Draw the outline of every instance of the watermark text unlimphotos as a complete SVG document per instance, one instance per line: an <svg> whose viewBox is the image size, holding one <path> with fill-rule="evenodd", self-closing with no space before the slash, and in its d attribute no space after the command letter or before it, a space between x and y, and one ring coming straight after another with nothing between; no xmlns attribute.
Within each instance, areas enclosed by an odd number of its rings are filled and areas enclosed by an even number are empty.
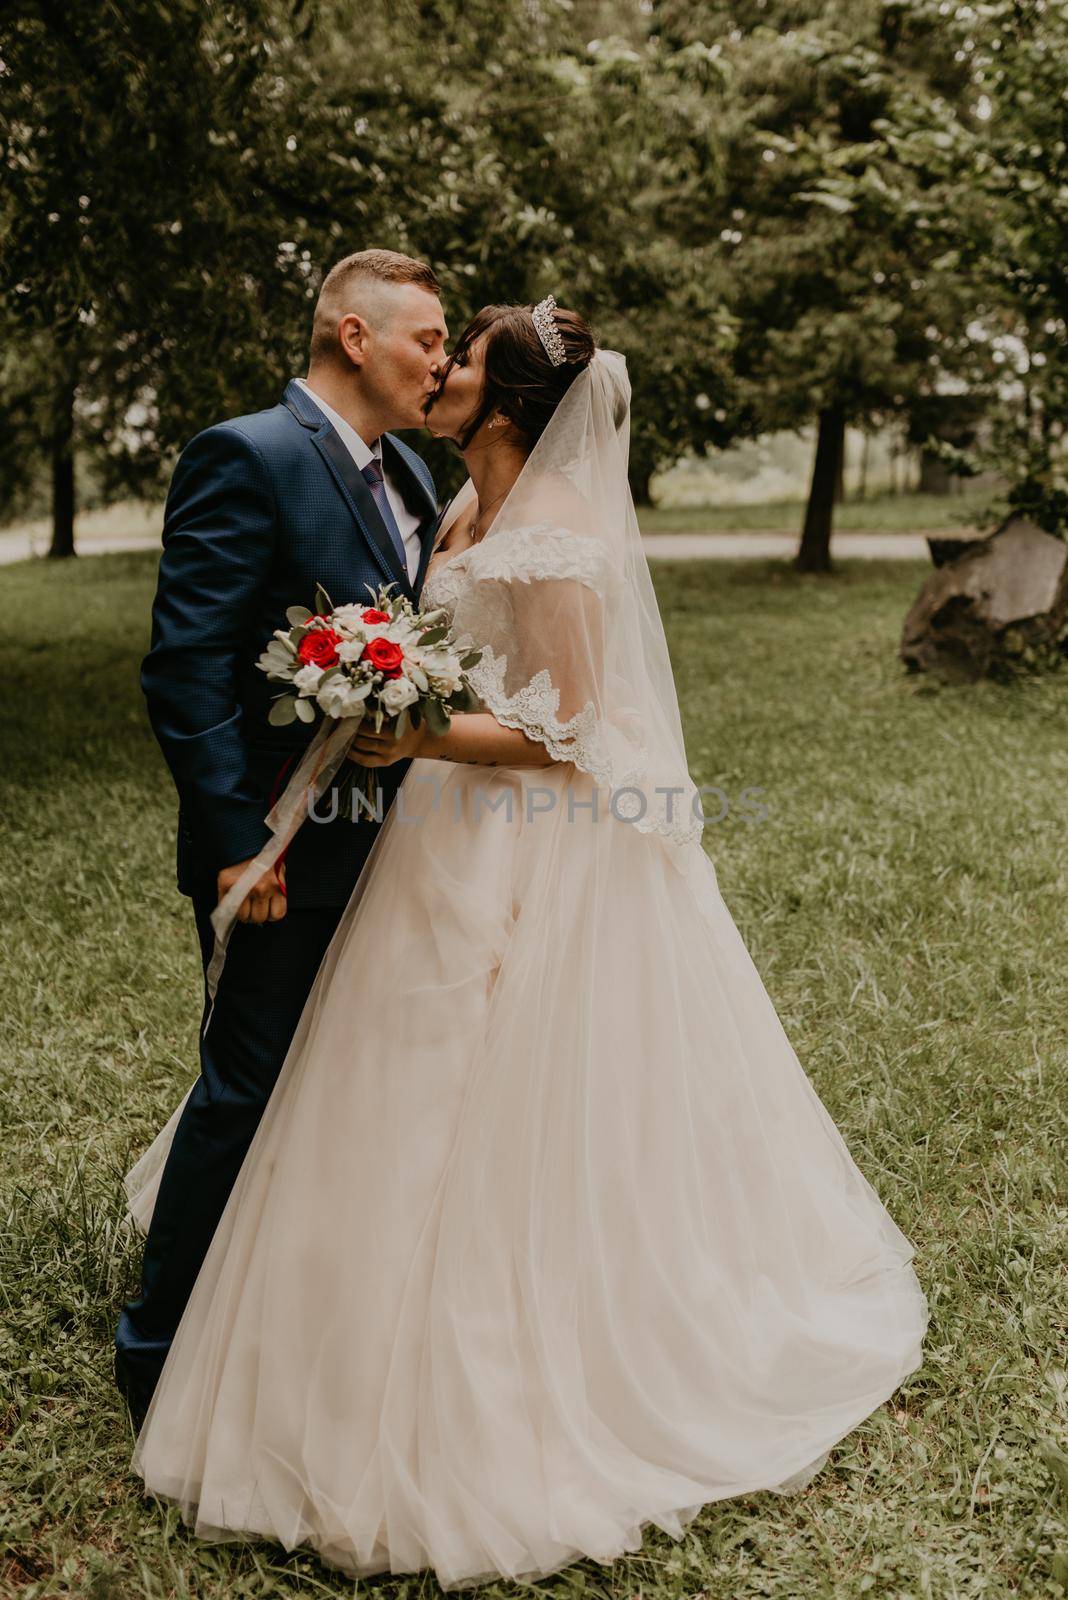
<svg viewBox="0 0 1068 1600"><path fill-rule="evenodd" d="M466 819L477 824L488 817L503 817L509 823L520 819L530 824L559 810L567 823L613 821L627 825L648 824L653 817L670 828L688 823L690 816L702 826L725 822L730 815L749 825L765 823L771 814L762 787L744 787L733 804L724 788L706 784L695 788L657 787L648 792L636 786L579 790L569 784L562 788L536 784L485 784L449 786L430 774L408 774L407 783L398 790L393 808L399 824L419 824L429 815L450 814L456 822ZM352 820L382 821L388 808L381 788L374 802L356 788L351 795ZM322 824L334 822L340 813L339 790L335 787L316 803L309 789L307 807L309 820ZM422 786L424 793L406 802L406 786Z"/></svg>

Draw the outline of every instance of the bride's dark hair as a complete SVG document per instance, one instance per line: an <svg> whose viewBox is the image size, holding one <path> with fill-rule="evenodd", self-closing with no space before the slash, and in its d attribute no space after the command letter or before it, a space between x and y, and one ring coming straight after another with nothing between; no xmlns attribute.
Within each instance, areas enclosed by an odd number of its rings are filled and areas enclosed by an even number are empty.
<svg viewBox="0 0 1068 1600"><path fill-rule="evenodd" d="M568 359L563 364L552 366L532 319L533 305L489 305L478 312L460 336L442 375L444 380L453 364L463 364L471 344L483 334L487 335L483 352L484 382L478 408L456 441L463 450L489 416L496 411L508 418L530 450L536 444L564 394L595 354L595 341L589 325L577 312L558 307L552 313Z"/></svg>

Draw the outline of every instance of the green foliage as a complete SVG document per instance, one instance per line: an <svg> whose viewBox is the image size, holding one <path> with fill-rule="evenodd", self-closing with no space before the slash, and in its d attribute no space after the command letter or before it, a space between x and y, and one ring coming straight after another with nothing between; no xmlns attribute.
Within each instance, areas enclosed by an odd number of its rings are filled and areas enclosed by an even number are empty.
<svg viewBox="0 0 1068 1600"><path fill-rule="evenodd" d="M128 6L65 7L39 0L0 20L0 335L0 395L9 425L0 443L0 496L11 505L36 475L76 387L77 443L107 492L159 484L180 444L209 420L269 403L302 360L321 268L352 248L376 242L428 257L439 271L454 332L482 303L556 297L592 315L599 339L626 352L634 381L633 481L642 496L655 466L840 407L850 421L898 419L916 444L934 433L967 450L995 393L1023 419L1020 446L1056 457L1064 410L1067 17L1063 5L996 0L979 8L944 0L658 0L644 10L606 0L260 0L235 8L219 0L136 0ZM458 469L442 448L423 443L447 486ZM1003 374L1022 365L1023 402Z"/></svg>
<svg viewBox="0 0 1068 1600"><path fill-rule="evenodd" d="M1031 450L1030 460L1025 452L1016 452L1015 464L1020 475L1007 495L1010 508L1026 516L1044 530L1068 540L1068 474L1061 452L1056 456L1044 449Z"/></svg>
<svg viewBox="0 0 1068 1600"><path fill-rule="evenodd" d="M3 425L0 429L0 514L15 515L27 507L40 481L40 446L42 438L47 437L49 424L48 410L49 386L41 381L47 369L48 343L27 335L0 307L0 393L3 409Z"/></svg>
<svg viewBox="0 0 1068 1600"><path fill-rule="evenodd" d="M135 7L63 14L49 5L5 25L0 41L3 70L4 259L0 290L24 339L38 339L56 369L52 387L78 383L79 443L99 454L114 481L142 490L165 469L175 449L207 420L267 404L304 358L310 307L324 265L371 241L426 256L439 268L454 330L484 302L534 299L549 290L596 316L604 336L632 352L646 405L634 437L646 478L658 459L690 444L688 380L714 393L724 326L709 273L690 271L677 307L678 253L649 243L714 165L708 109L690 89L691 67L674 60L655 78L634 49L608 43L592 54L565 5L400 6L333 4L312 16L276 0L241 8L141 0Z"/></svg>
<svg viewBox="0 0 1068 1600"><path fill-rule="evenodd" d="M726 176L720 236L728 264L729 303L739 329L734 361L740 413L749 432L796 426L837 405L851 421L878 421L907 411L952 376L979 381L984 350L966 332L975 292L958 270L967 202L959 193L960 163L970 155L973 89L968 71L955 60L959 32L945 6L877 0L836 0L832 3L677 6L667 1L657 11L671 37L713 40L722 74Z"/></svg>
<svg viewBox="0 0 1068 1600"><path fill-rule="evenodd" d="M1068 235L1068 9L1061 3L1018 4L1015 0L994 0L982 8L983 27L977 41L975 73L988 107L988 129L975 173L986 203L981 241L987 278L1001 316L1003 339L996 356L1006 374L990 456L1016 479L1012 501L1050 532L1068 537L1068 270L1064 243Z"/></svg>
<svg viewBox="0 0 1068 1600"><path fill-rule="evenodd" d="M127 7L59 8L47 3L4 23L0 32L4 247L0 285L14 335L47 346L55 384L77 383L79 438L126 486L141 489L158 480L177 448L208 421L274 402L282 380L303 365L319 271L324 263L370 240L405 247L408 217L432 209L442 195L441 152L427 130L440 128L442 95L424 70L420 86L376 78L362 51L327 78L330 58L312 29L316 17L298 2L259 0L252 5L139 0Z"/></svg>
<svg viewBox="0 0 1068 1600"><path fill-rule="evenodd" d="M1000 642L1001 647L996 660L990 667L990 675L1005 680L1053 672L1063 669L1068 659L1068 620L1052 638L1034 624L1026 624L1007 630Z"/></svg>

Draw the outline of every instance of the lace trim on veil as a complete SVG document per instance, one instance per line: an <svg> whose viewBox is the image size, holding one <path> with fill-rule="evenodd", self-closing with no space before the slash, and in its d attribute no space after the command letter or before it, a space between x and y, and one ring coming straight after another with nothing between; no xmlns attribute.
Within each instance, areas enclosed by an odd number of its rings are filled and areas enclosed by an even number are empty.
<svg viewBox="0 0 1068 1600"><path fill-rule="evenodd" d="M511 694L506 690L508 658L477 637L477 621L465 617L466 632L482 652L482 659L470 673L471 682L486 709L504 726L520 731L544 745L555 760L574 764L590 775L601 788L616 792L612 799L614 817L644 833L656 833L682 846L701 836L702 821L691 805L696 792L687 775L660 776L663 786L675 789L673 794L657 794L646 748L631 734L606 723L591 700L565 721L559 718L560 692L548 668L540 670ZM619 579L601 542L546 519L465 548L429 575L424 593L429 601L454 606L468 586L483 582L577 581L605 598Z"/></svg>

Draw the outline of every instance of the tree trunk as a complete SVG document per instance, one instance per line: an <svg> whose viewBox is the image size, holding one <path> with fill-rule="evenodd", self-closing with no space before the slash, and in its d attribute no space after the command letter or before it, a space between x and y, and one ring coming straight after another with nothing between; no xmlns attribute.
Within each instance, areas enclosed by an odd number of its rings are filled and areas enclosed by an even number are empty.
<svg viewBox="0 0 1068 1600"><path fill-rule="evenodd" d="M918 486L919 492L939 496L951 494L953 476L941 457L929 451L921 450L920 457L920 469Z"/></svg>
<svg viewBox="0 0 1068 1600"><path fill-rule="evenodd" d="M636 506L646 506L650 505L651 480L654 469L632 461L629 470L629 479L632 497Z"/></svg>
<svg viewBox="0 0 1068 1600"><path fill-rule="evenodd" d="M67 378L59 383L56 394L56 405L51 443L53 531L49 557L56 560L75 556L74 533L75 506L74 431L74 405L76 384Z"/></svg>
<svg viewBox="0 0 1068 1600"><path fill-rule="evenodd" d="M870 457L870 449L871 437L869 432L865 431L863 437L862 454L861 458L860 471L859 499L864 502L867 498Z"/></svg>
<svg viewBox="0 0 1068 1600"><path fill-rule="evenodd" d="M835 480L834 501L836 505L843 504L846 498L845 479L846 453L844 428L843 431L842 447L840 452Z"/></svg>
<svg viewBox="0 0 1068 1600"><path fill-rule="evenodd" d="M845 412L843 406L835 405L820 412L817 443L811 483L800 547L793 566L799 571L825 573L832 570L830 551L835 494L845 436Z"/></svg>

